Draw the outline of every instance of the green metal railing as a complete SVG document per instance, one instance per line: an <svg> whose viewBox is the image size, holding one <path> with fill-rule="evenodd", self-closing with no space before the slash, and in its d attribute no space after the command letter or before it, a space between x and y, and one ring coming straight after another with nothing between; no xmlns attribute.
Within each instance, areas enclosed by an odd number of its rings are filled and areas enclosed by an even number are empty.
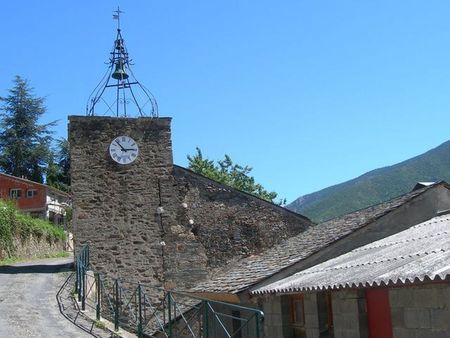
<svg viewBox="0 0 450 338"><path fill-rule="evenodd" d="M139 337L192 338L248 338L252 337L263 338L263 326L264 314L260 310L229 303L209 300L193 296L188 294L151 287L138 283L134 283L118 279L109 278L105 275L93 272L89 268L89 246L83 246L76 255L76 276L75 287L82 311L88 307L95 311L97 320L104 318L114 323L114 327L116 331L120 328L136 332Z"/></svg>

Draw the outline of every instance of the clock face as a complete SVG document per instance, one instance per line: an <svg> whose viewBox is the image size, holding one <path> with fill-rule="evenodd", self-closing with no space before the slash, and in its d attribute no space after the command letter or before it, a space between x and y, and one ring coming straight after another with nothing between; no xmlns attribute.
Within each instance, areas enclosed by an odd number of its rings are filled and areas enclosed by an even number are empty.
<svg viewBox="0 0 450 338"><path fill-rule="evenodd" d="M137 143L129 136L117 136L111 143L109 147L110 157L116 162L124 165L132 163L137 157L139 151Z"/></svg>

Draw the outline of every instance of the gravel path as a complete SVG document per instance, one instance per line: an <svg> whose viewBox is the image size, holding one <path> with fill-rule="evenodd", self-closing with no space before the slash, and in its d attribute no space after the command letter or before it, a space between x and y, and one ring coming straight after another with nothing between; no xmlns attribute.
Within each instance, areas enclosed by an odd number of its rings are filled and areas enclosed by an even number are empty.
<svg viewBox="0 0 450 338"><path fill-rule="evenodd" d="M72 258L63 258L61 259L49 259L17 264L9 266L0 266L0 337L17 337L24 338L31 337L35 338L42 337L72 337L83 338L92 336L77 327L61 315L56 299L56 295L68 276L68 272L61 272L71 263Z"/></svg>

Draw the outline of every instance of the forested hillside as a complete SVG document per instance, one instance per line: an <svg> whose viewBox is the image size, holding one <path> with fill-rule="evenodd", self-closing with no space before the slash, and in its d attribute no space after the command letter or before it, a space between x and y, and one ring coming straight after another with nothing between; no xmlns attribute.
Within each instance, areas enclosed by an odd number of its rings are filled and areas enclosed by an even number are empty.
<svg viewBox="0 0 450 338"><path fill-rule="evenodd" d="M400 163L368 172L356 178L298 198L286 207L308 217L317 222L325 220L387 200L410 191L418 181L439 181L444 180L450 182L450 140L425 153Z"/></svg>

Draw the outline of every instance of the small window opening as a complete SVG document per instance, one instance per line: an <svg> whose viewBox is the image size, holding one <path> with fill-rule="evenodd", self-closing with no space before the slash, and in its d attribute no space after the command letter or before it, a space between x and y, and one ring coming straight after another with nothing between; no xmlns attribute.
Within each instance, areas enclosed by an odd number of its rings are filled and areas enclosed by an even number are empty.
<svg viewBox="0 0 450 338"><path fill-rule="evenodd" d="M10 189L10 198L13 199L19 199L21 196L21 189L17 188L13 188L15 189Z"/></svg>
<svg viewBox="0 0 450 338"><path fill-rule="evenodd" d="M304 298L303 294L299 294L295 295L289 296L290 310L290 318L293 330L293 338L303 338L306 336L305 327L305 321L304 302Z"/></svg>
<svg viewBox="0 0 450 338"><path fill-rule="evenodd" d="M334 328L333 319L332 304L331 291L324 291L317 293L317 302L319 318L319 323L320 337L325 338L334 337Z"/></svg>
<svg viewBox="0 0 450 338"><path fill-rule="evenodd" d="M37 195L37 190L33 189L28 189L27 192L27 198L32 198Z"/></svg>

